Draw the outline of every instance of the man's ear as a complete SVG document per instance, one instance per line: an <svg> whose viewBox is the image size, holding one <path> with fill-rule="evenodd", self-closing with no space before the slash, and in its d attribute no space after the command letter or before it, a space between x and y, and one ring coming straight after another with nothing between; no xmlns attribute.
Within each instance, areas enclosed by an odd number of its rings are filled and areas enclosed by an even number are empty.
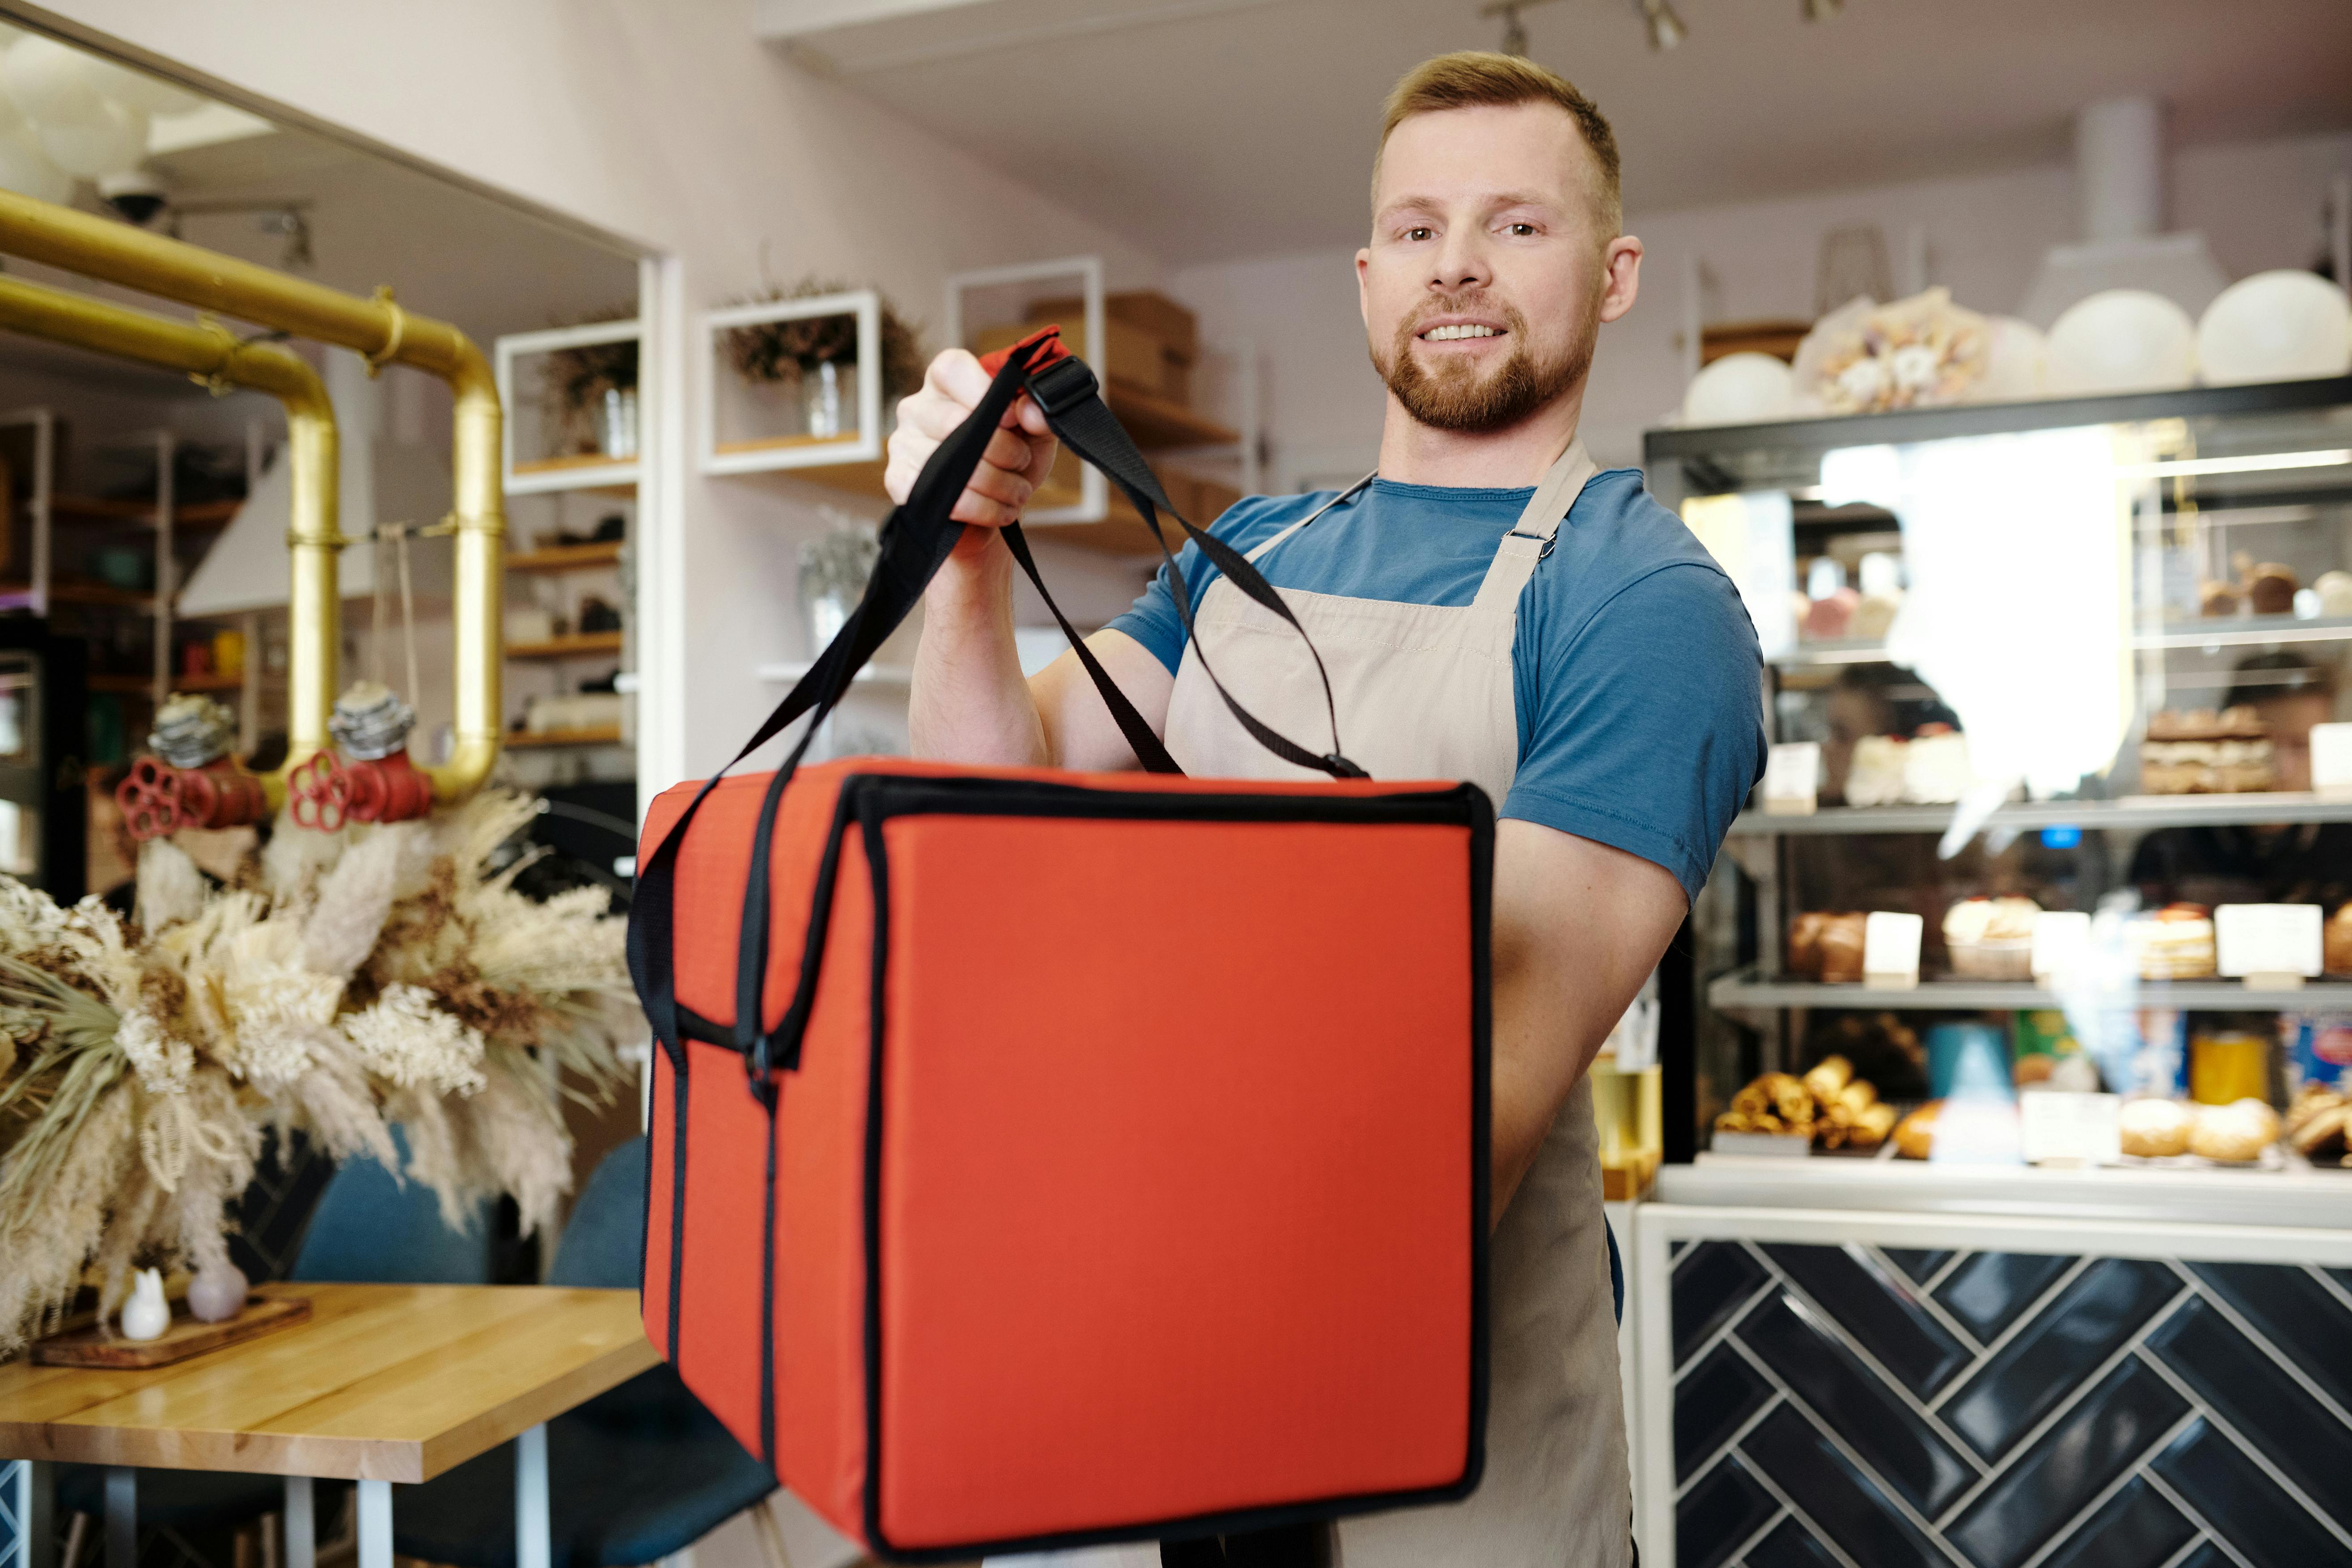
<svg viewBox="0 0 2352 1568"><path fill-rule="evenodd" d="M1633 308L1638 294L1640 263L1643 254L1643 243L1635 237L1622 236L1611 241L1604 253L1601 298L1598 316L1604 324L1621 318Z"/></svg>
<svg viewBox="0 0 2352 1568"><path fill-rule="evenodd" d="M1355 268L1359 289L1360 317L1363 320L1369 334L1368 274L1371 255L1369 247L1360 248L1355 257Z"/></svg>

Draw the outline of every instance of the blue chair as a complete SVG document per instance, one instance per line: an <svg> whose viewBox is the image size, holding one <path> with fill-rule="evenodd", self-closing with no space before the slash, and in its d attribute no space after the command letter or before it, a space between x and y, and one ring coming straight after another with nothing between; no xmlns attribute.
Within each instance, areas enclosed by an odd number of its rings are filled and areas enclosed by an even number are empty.
<svg viewBox="0 0 2352 1568"><path fill-rule="evenodd" d="M678 1552L774 1491L776 1482L665 1365L646 1372L547 1424L552 1568L631 1568ZM394 1498L394 1549L398 1554L459 1568L513 1568L517 1561L516 1458L509 1443L420 1486L399 1488ZM648 1163L648 1141L641 1136L613 1151L593 1174L564 1232L547 1283L572 1287L635 1289L638 1283Z"/></svg>
<svg viewBox="0 0 2352 1568"><path fill-rule="evenodd" d="M443 1225L434 1194L415 1180L404 1184L373 1160L353 1159L337 1168L313 1212L289 1278L295 1280L407 1283L489 1283L492 1265L489 1209L479 1205L462 1236ZM137 1474L137 1516L141 1529L191 1533L233 1530L283 1507L284 1489L280 1478L246 1473L147 1468ZM104 1466L60 1463L56 1468L56 1500L60 1512L105 1517ZM395 1128L393 1136L404 1163L408 1154L404 1140Z"/></svg>

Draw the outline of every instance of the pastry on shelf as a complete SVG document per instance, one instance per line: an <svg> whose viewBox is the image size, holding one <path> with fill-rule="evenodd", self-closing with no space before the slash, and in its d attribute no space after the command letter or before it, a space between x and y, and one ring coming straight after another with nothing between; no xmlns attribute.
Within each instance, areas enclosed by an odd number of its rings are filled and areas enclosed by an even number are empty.
<svg viewBox="0 0 2352 1568"><path fill-rule="evenodd" d="M2331 975L2352 975L2352 900L2336 909L2323 928L2324 970Z"/></svg>
<svg viewBox="0 0 2352 1568"><path fill-rule="evenodd" d="M1799 1079L1787 1073L1767 1072L1742 1089L1734 1098L1730 1109L1717 1119L1717 1131L1812 1135L1816 1101Z"/></svg>
<svg viewBox="0 0 2352 1568"><path fill-rule="evenodd" d="M2316 1085L2306 1088L2291 1104L2284 1119L2282 1130L2285 1142L2315 1163L2345 1163L2347 1159L2347 1136L2352 1136L2352 1098L2339 1090Z"/></svg>
<svg viewBox="0 0 2352 1568"><path fill-rule="evenodd" d="M2277 787L2274 753L2268 729L2252 709L2242 705L2223 710L2165 710L2151 716L2140 750L2143 792L2152 795L2261 792Z"/></svg>
<svg viewBox="0 0 2352 1568"><path fill-rule="evenodd" d="M2279 1138L2282 1120L2270 1105L2257 1099L2242 1099L2226 1105L2200 1107L2196 1110L2189 1140L2189 1152L2221 1163L2242 1163L2259 1160L2263 1150Z"/></svg>
<svg viewBox="0 0 2352 1568"><path fill-rule="evenodd" d="M2288 566L2275 563L2263 563L2252 567L2245 579L2245 598L2255 615L2284 616L2293 613L2294 596L2301 586L2298 575Z"/></svg>
<svg viewBox="0 0 2352 1568"><path fill-rule="evenodd" d="M2237 584L2216 580L2210 580L2200 584L2199 595L2200 616L2210 618L2233 616L2239 613L2242 602Z"/></svg>
<svg viewBox="0 0 2352 1568"><path fill-rule="evenodd" d="M1853 1074L1852 1062L1843 1056L1832 1054L1827 1057L1802 1076L1801 1082L1806 1089L1814 1096L1817 1101L1827 1102L1834 1100L1841 1090L1853 1082Z"/></svg>
<svg viewBox="0 0 2352 1568"><path fill-rule="evenodd" d="M1739 1090L1715 1125L1717 1131L1803 1135L1822 1150L1877 1148L1896 1126L1895 1110L1879 1100L1874 1085L1853 1077L1851 1061L1841 1056L1830 1056L1800 1078L1780 1072L1767 1072Z"/></svg>
<svg viewBox="0 0 2352 1568"><path fill-rule="evenodd" d="M1831 916L1821 933L1819 947L1821 963L1819 979L1829 984L1858 984L1863 979L1867 915L1863 913L1843 913Z"/></svg>
<svg viewBox="0 0 2352 1568"><path fill-rule="evenodd" d="M1789 973L1819 978L1821 967L1819 942L1821 934L1831 916L1823 911L1803 911L1795 916L1790 922L1786 943L1785 963Z"/></svg>
<svg viewBox="0 0 2352 1568"><path fill-rule="evenodd" d="M2154 912L2137 916L2125 926L2141 979L2153 981L2200 979L2214 976L2217 966L2214 926L2207 907L2191 903L2174 903Z"/></svg>
<svg viewBox="0 0 2352 1568"><path fill-rule="evenodd" d="M1932 1153L1936 1127L1943 1102L1939 1100L1929 1100L1904 1118L1892 1129L1899 1157L1918 1160L1927 1160Z"/></svg>
<svg viewBox="0 0 2352 1568"><path fill-rule="evenodd" d="M1860 603L1860 595L1851 587L1840 587L1822 598L1811 600L1802 626L1802 636L1807 640L1838 640L1849 637L1855 611Z"/></svg>
<svg viewBox="0 0 2352 1568"><path fill-rule="evenodd" d="M1890 734L1861 737L1854 742L1843 795L1847 805L1861 807L1893 805L1903 802L1908 741Z"/></svg>
<svg viewBox="0 0 2352 1568"><path fill-rule="evenodd" d="M2170 1100L2151 1098L2129 1100L2119 1109L2118 1126L2120 1151L2126 1155L2147 1158L2170 1158L2188 1152L2195 1117L2187 1106Z"/></svg>
<svg viewBox="0 0 2352 1568"><path fill-rule="evenodd" d="M2321 615L2333 617L2352 617L2352 573L2335 570L2321 574L2312 585L2319 599Z"/></svg>
<svg viewBox="0 0 2352 1568"><path fill-rule="evenodd" d="M1975 782L1964 734L1948 725L1934 722L1921 727L1906 750L1904 770L1904 799L1913 804L1953 804L1958 802Z"/></svg>
<svg viewBox="0 0 2352 1568"><path fill-rule="evenodd" d="M1964 978L2003 981L2030 981L2032 932L2042 908L2032 900L2021 897L1974 897L1955 903L1946 914L1942 928L1954 974Z"/></svg>

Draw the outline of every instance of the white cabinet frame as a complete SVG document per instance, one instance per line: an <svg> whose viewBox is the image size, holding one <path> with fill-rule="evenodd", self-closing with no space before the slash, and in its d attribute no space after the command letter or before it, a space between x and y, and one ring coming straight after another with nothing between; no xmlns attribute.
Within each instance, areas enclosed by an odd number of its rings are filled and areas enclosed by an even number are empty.
<svg viewBox="0 0 2352 1568"><path fill-rule="evenodd" d="M883 374L879 294L870 289L741 305L704 312L698 319L696 351L706 395L698 466L706 474L733 474L877 461L884 455L882 390ZM717 394L722 368L718 349L718 334L732 328L850 313L856 318L857 427L856 437L750 450L720 451L718 443Z"/></svg>

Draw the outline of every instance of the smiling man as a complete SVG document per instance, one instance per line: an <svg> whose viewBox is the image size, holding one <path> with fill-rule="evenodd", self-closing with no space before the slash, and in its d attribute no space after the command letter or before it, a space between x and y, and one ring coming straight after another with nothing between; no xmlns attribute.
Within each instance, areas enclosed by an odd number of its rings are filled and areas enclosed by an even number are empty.
<svg viewBox="0 0 2352 1568"><path fill-rule="evenodd" d="M1213 525L1284 593L1328 669L1348 752L1379 778L1469 778L1497 804L1494 924L1492 1391L1484 1483L1466 1503L1349 1520L1338 1531L1345 1568L1613 1568L1630 1559L1630 1487L1588 1066L1681 923L1762 763L1759 645L1733 585L1632 468L1598 472L1576 437L1598 331L1633 307L1643 246L1620 231L1618 152L1607 121L1570 83L1526 59L1472 52L1426 61L1389 97L1372 185L1372 233L1355 267L1370 354L1388 391L1378 471L1345 492L1244 500ZM1042 417L1025 400L1011 412L953 515L974 524L929 589L910 713L919 752L971 763L1118 768L1135 761L1074 655L1024 681L1013 645L1010 555L993 528L1016 517L1054 457ZM1189 773L1229 777L1291 774L1228 714L1187 643L1164 569L1132 609L1088 641ZM1181 559L1202 646L1235 697L1280 731L1311 742L1327 732L1320 682L1297 635L1242 595L1188 545ZM887 481L901 500L923 460L978 400L990 379L969 353L950 350L899 411ZM1169 1561L1225 1561L1214 1545L1168 1549Z"/></svg>

